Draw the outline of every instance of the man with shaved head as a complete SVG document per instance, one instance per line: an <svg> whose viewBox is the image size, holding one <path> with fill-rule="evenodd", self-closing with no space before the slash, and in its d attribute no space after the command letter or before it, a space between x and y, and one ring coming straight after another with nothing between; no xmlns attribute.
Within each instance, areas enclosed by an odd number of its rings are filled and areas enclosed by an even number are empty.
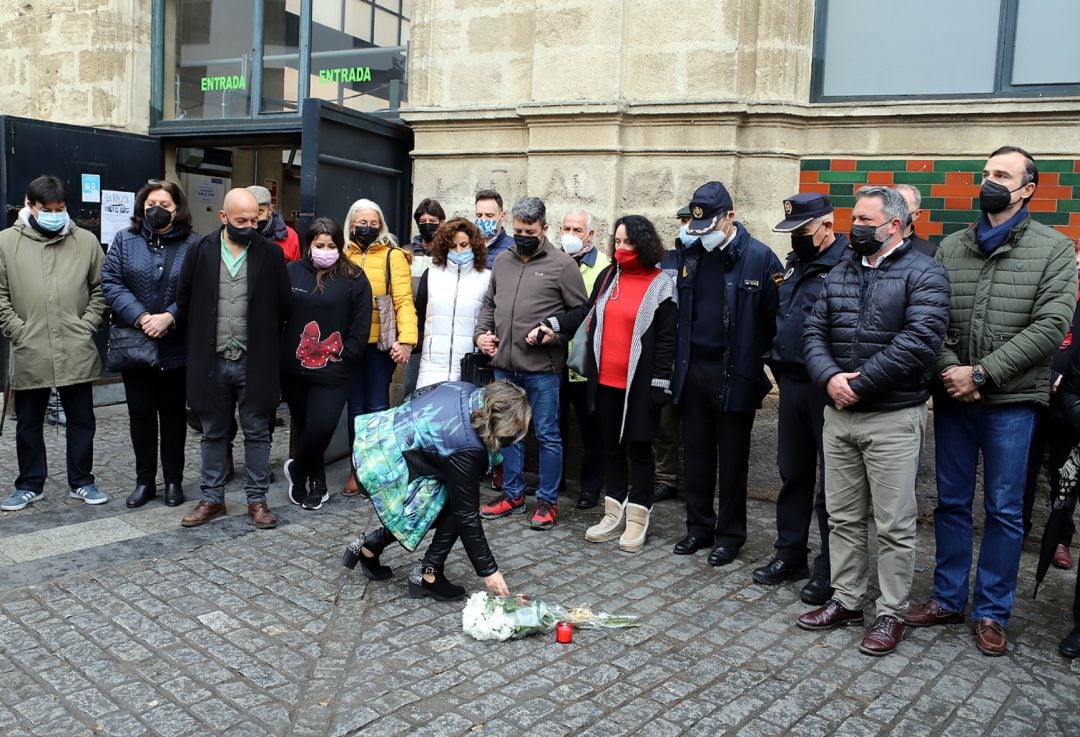
<svg viewBox="0 0 1080 737"><path fill-rule="evenodd" d="M202 422L201 502L180 521L184 527L196 527L226 514L224 491L232 420L237 407L245 441L246 491L249 517L257 528L274 528L278 521L266 503L269 475L270 421L281 397L278 368L280 335L289 313L290 285L281 248L258 232L259 208L255 195L243 188L229 190L219 215L223 227L205 237L185 259L176 300L187 331L189 404Z"/></svg>

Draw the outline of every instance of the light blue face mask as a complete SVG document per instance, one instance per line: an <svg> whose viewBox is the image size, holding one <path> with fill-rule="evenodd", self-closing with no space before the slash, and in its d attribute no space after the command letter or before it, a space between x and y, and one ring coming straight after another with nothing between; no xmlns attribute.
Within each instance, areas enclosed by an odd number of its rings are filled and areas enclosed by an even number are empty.
<svg viewBox="0 0 1080 737"><path fill-rule="evenodd" d="M474 221L477 227L486 240L489 240L494 237L498 230L498 220L478 219Z"/></svg>
<svg viewBox="0 0 1080 737"><path fill-rule="evenodd" d="M700 237L701 239L702 246L706 251L711 252L726 241L727 235L723 231L715 230Z"/></svg>
<svg viewBox="0 0 1080 737"><path fill-rule="evenodd" d="M473 250L461 251L463 252L452 251L448 252L447 257L449 261L460 266L463 266L474 261L475 256Z"/></svg>
<svg viewBox="0 0 1080 737"><path fill-rule="evenodd" d="M57 212L50 212L42 211L35 216L37 223L44 229L53 232L60 232L67 226L69 219L67 211Z"/></svg>

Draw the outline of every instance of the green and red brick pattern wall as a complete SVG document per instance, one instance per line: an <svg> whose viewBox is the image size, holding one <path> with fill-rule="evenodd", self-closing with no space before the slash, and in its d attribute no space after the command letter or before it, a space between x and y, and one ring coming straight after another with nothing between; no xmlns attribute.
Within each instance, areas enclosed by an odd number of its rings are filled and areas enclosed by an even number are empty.
<svg viewBox="0 0 1080 737"><path fill-rule="evenodd" d="M922 236L935 240L968 226L979 218L978 198L984 159L916 159L884 160L836 158L801 160L800 191L827 194L836 208L835 221L837 229L843 231L849 227L855 190L864 185L891 185L904 183L916 186L922 194L923 215L916 224L916 231ZM1033 218L1058 230L1073 239L1080 239L1080 160L1062 159L1037 159L1039 170L1039 185L1032 201L1029 205Z"/></svg>

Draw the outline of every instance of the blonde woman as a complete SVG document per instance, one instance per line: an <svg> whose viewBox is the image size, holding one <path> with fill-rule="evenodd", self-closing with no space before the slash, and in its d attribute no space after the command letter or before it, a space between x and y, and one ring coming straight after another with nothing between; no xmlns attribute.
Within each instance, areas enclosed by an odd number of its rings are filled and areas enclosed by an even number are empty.
<svg viewBox="0 0 1080 737"><path fill-rule="evenodd" d="M371 286L373 298L371 326L368 345L362 360L351 371L347 403L349 439L353 441L356 416L389 409L389 386L397 365L407 363L418 339L417 320L413 297L409 255L399 248L393 235L389 233L380 205L368 199L359 199L349 208L345 221L348 240L345 250L346 258L364 272ZM376 305L380 297L391 296L396 322L397 336L388 351L378 350L380 318ZM342 494L351 495L358 492L355 479L351 473Z"/></svg>
<svg viewBox="0 0 1080 737"><path fill-rule="evenodd" d="M501 458L499 450L520 441L527 434L532 412L524 389L505 381L495 381L481 389L464 382L446 382L419 389L397 408L362 418L354 456L361 485L368 491L382 525L359 538L346 549L341 562L350 569L360 563L365 576L373 581L392 577L392 570L378 561L386 546L396 541L412 552L433 525L435 534L421 562L408 574L409 597L431 597L442 602L463 599L466 589L447 580L442 569L452 546L460 538L477 574L491 593L504 596L510 593L488 545L479 517L479 482Z"/></svg>

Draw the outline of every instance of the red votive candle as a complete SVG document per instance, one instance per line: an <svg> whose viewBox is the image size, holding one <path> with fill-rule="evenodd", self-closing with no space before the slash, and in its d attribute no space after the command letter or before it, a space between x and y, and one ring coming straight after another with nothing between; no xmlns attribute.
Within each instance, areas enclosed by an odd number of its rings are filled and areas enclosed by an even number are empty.
<svg viewBox="0 0 1080 737"><path fill-rule="evenodd" d="M570 622L558 622L556 626L557 643L568 644L572 642L573 624Z"/></svg>

